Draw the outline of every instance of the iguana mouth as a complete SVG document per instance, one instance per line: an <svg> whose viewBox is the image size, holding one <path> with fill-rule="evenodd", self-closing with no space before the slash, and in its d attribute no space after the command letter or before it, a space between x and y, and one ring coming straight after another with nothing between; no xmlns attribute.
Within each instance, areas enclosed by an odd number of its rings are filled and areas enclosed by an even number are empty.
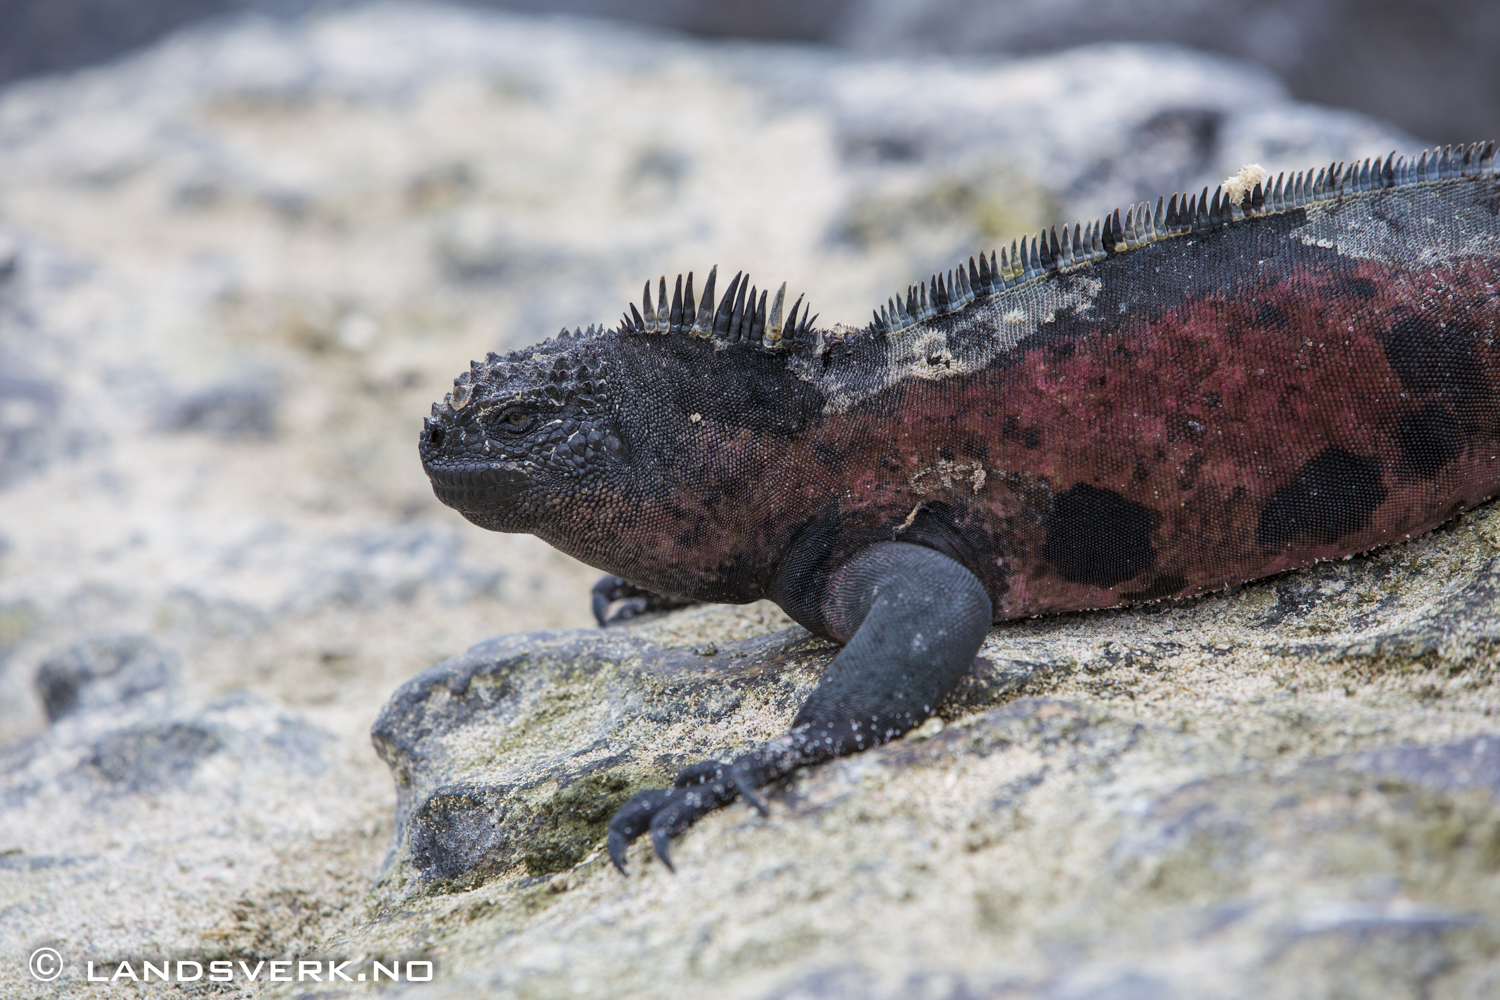
<svg viewBox="0 0 1500 1000"><path fill-rule="evenodd" d="M433 464L432 460L424 455L423 466L430 479L434 493L441 502L461 512L480 509L492 511L513 501L529 483L529 477L514 463Z"/></svg>

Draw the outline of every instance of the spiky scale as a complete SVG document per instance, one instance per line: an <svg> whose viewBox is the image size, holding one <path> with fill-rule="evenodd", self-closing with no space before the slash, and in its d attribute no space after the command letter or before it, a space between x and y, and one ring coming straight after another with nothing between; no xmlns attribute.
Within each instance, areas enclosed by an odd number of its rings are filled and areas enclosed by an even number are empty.
<svg viewBox="0 0 1500 1000"><path fill-rule="evenodd" d="M695 326L697 316L693 285L693 271L687 274L685 285L683 305L683 324L691 332Z"/></svg>
<svg viewBox="0 0 1500 1000"><path fill-rule="evenodd" d="M737 342L741 339L740 334L741 325L746 321L745 307L749 282L748 274L743 281L739 285L738 293L734 301L727 330L729 342Z"/></svg>
<svg viewBox="0 0 1500 1000"><path fill-rule="evenodd" d="M799 296L792 306L788 316L787 327L794 332L798 330L797 313L802 302L803 296Z"/></svg>
<svg viewBox="0 0 1500 1000"><path fill-rule="evenodd" d="M700 306L691 329L693 335L701 337L712 337L714 326L714 288L716 279L717 265L713 265L704 283Z"/></svg>
<svg viewBox="0 0 1500 1000"><path fill-rule="evenodd" d="M675 332L682 328L683 318L683 276L679 274L676 279L669 316L668 330Z"/></svg>
<svg viewBox="0 0 1500 1000"><path fill-rule="evenodd" d="M762 342L766 325L767 315L767 291L762 290L750 321L749 329L744 339L748 342L755 343ZM755 301L753 288L751 300Z"/></svg>
<svg viewBox="0 0 1500 1000"><path fill-rule="evenodd" d="M714 336L722 338L727 334L734 306L734 298L744 273L738 271L720 301L712 321L712 331Z"/></svg>
<svg viewBox="0 0 1500 1000"><path fill-rule="evenodd" d="M779 346L783 333L783 323L782 310L787 286L784 281L778 290L772 306L765 334L763 340L763 345L769 348L774 348Z"/></svg>

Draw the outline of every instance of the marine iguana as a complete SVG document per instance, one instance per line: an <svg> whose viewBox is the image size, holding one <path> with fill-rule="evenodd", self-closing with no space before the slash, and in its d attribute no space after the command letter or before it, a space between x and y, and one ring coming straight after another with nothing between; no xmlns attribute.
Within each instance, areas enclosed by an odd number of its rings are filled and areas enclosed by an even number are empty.
<svg viewBox="0 0 1500 1000"><path fill-rule="evenodd" d="M627 844L647 830L669 868L668 840L739 795L764 813L758 789L796 768L886 742L921 724L969 669L993 621L1191 595L1415 536L1500 491L1500 190L1493 142L1277 176L1249 167L1210 195L1176 196L1010 244L891 298L865 327L819 327L799 299L784 316L785 284L771 300L738 274L715 304L716 269L695 297L691 273L668 293L665 276L614 329L587 329L472 365L424 424L419 451L437 497L485 529L531 533L609 574L594 599L649 593L732 604L768 597L813 633L844 644L784 736L728 762L706 761L621 806L609 825L608 853L623 873Z"/></svg>

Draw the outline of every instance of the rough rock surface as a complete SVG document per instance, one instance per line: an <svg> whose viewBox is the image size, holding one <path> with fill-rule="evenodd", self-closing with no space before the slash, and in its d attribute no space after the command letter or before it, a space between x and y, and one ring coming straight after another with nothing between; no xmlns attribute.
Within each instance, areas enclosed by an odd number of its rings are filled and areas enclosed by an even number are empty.
<svg viewBox="0 0 1500 1000"><path fill-rule="evenodd" d="M628 881L603 868L597 850L603 805L701 755L724 752L779 731L829 653L767 607L692 610L616 633L584 630L591 573L529 539L485 535L436 505L413 455L420 418L462 360L614 315L647 275L724 263L808 289L826 318L856 322L893 288L994 240L1166 191L1212 184L1252 159L1279 170L1414 146L1388 125L1291 102L1272 78L1177 50L1109 46L1017 63L875 60L800 48L705 45L558 21L384 5L278 25L252 20L183 35L118 65L0 90L0 819L0 994L74 996L87 959L430 955L439 975L411 995L655 995L672 978L722 996L929 995L1318 995L1386 980L1414 995L1483 995L1495 967L1492 671L1494 526L1483 511L1421 542L1184 605L1023 622L995 630L988 669L945 708L948 729L810 772L779 793L768 822L729 808L683 838L675 880L637 848ZM26 957L45 944L71 963L50 985L30 979Z"/></svg>
<svg viewBox="0 0 1500 1000"><path fill-rule="evenodd" d="M144 957L220 957L269 950L310 952L318 948L346 904L364 889L365 869L383 823L366 785L333 734L257 695L242 691L200 704L172 697L173 671L167 655L143 636L91 640L43 664L39 681L61 709L46 732L0 749L0 835L7 848L0 856L7 952L29 943L23 954L6 954L7 995L17 995L29 949L46 944L112 972L120 960Z"/></svg>

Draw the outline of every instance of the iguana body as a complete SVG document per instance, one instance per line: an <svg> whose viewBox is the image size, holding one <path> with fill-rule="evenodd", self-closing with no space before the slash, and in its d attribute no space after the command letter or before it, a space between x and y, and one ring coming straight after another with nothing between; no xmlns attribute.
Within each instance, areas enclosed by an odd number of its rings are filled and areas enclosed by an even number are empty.
<svg viewBox="0 0 1500 1000"><path fill-rule="evenodd" d="M420 451L438 497L484 528L532 532L566 552L653 592L723 603L770 598L811 631L846 644L786 736L731 763L689 767L674 790L645 793L623 807L611 827L611 854L621 866L626 843L650 827L658 849L703 813L800 765L885 741L919 724L968 669L992 620L1194 594L1412 536L1500 491L1500 186L1491 144L1327 170L1144 207L1023 243L911 290L862 329L819 330L733 282L715 310L710 277L695 311L691 275L667 303L665 281L618 329L573 335L474 365L425 426Z"/></svg>

